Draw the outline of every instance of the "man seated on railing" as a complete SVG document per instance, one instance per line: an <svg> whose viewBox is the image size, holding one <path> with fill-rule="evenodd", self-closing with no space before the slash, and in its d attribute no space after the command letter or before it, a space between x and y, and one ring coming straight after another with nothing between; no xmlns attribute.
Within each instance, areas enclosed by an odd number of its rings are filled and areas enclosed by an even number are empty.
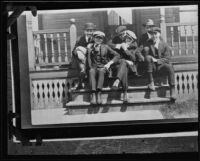
<svg viewBox="0 0 200 161"><path fill-rule="evenodd" d="M156 27L153 27L150 33L152 34L152 40L153 40L151 44L148 44L148 46L144 47L144 51L143 49L145 59L144 59L148 76L149 82L148 86L151 90L155 90L153 75L153 71L158 72L158 74L159 76L164 75L168 76L168 80L170 87L170 96L172 100L175 100L176 99L175 92L175 81L174 70L172 65L170 62L170 54L171 50L167 43L160 39L160 35L161 31L160 28Z"/></svg>
<svg viewBox="0 0 200 161"><path fill-rule="evenodd" d="M76 86L76 88L80 89L84 87L84 83L83 80L85 79L86 75L86 63L87 45L93 41L92 39L92 35L95 30L96 30L96 26L92 23L88 22L90 23L86 23L84 29L84 35L83 35L79 38L78 39L72 52L72 66L73 68L78 69L79 75L79 82Z"/></svg>
<svg viewBox="0 0 200 161"><path fill-rule="evenodd" d="M101 91L103 87L105 74L108 73L110 66L114 63L119 59L119 54L113 50L107 45L103 43L104 38L105 40L105 35L104 33L100 31L96 31L93 35L94 39L94 43L88 45L88 60L89 72L90 84L92 92L91 99L91 104L100 104L102 103L101 96ZM97 95L97 100L96 97L96 93Z"/></svg>
<svg viewBox="0 0 200 161"><path fill-rule="evenodd" d="M144 61L144 57L142 55L140 51L137 47L137 44L135 43L137 38L134 32L133 32L129 30L125 30L124 32L123 41L121 44L121 46L118 52L120 53L120 58L117 63L118 63L118 67L117 78L114 83L112 87L112 88L117 89L118 89L120 82L122 85L122 87L124 91L124 94L123 101L126 102L128 101L127 95L128 83L128 75L129 71L133 74L137 74L136 60L137 61ZM132 45L135 44L136 44L136 46Z"/></svg>

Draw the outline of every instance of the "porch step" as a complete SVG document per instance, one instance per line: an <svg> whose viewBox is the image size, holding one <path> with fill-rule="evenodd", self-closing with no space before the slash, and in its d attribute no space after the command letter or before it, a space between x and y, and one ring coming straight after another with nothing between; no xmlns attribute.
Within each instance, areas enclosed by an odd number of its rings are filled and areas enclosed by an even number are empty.
<svg viewBox="0 0 200 161"><path fill-rule="evenodd" d="M109 100L103 99L102 105L91 105L90 102L80 101L72 101L66 104L66 108L69 115L78 115L85 114L100 113L119 112L133 111L142 110L156 110L160 109L163 105L172 103L169 97L163 98L159 97L156 97L148 99L143 98L131 99L126 103L125 103L121 100Z"/></svg>
<svg viewBox="0 0 200 161"><path fill-rule="evenodd" d="M169 97L169 86L167 85L163 85L165 86L155 86L155 91L153 91L149 90L147 86L136 86L138 87L129 86L128 91L128 98L131 100L137 100L143 98L149 99L152 98L159 97L166 98L164 97ZM107 102L111 102L113 100L122 100L123 98L123 89L113 90L111 88L107 87L108 88L103 88L102 93L102 99ZM72 89L71 94L71 100L75 102L90 102L90 96L92 92L91 90L86 89L76 90Z"/></svg>

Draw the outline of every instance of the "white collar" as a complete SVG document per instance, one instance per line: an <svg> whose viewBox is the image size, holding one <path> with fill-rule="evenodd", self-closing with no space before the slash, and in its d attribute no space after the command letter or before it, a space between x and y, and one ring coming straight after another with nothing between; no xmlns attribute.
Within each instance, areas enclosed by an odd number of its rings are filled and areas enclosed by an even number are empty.
<svg viewBox="0 0 200 161"><path fill-rule="evenodd" d="M158 44L159 46L160 39L157 39L154 45L154 48L155 46L158 50Z"/></svg>
<svg viewBox="0 0 200 161"><path fill-rule="evenodd" d="M152 37L150 33L149 35L148 31L147 34L149 39Z"/></svg>

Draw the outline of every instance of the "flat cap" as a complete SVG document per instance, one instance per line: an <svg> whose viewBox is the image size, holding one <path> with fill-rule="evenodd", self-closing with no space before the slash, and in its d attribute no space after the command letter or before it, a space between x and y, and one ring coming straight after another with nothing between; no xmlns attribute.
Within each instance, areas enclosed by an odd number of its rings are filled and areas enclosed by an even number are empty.
<svg viewBox="0 0 200 161"><path fill-rule="evenodd" d="M93 37L100 37L104 38L105 36L106 35L102 32L100 31L96 31L93 33Z"/></svg>
<svg viewBox="0 0 200 161"><path fill-rule="evenodd" d="M153 27L152 30L153 33L158 32L160 33L161 31L162 30L158 27Z"/></svg>
<svg viewBox="0 0 200 161"><path fill-rule="evenodd" d="M125 30L124 32L124 36L122 37L126 37L127 36L133 40L136 40L137 38L134 32L133 32L129 30Z"/></svg>
<svg viewBox="0 0 200 161"><path fill-rule="evenodd" d="M119 26L116 28L116 32L119 33L123 32L123 31L127 30L127 27L125 26Z"/></svg>

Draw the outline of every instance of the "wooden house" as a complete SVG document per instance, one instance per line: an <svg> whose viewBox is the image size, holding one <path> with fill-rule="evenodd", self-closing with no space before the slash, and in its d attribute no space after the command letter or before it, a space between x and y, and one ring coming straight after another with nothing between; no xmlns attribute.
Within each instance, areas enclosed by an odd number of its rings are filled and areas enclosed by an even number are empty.
<svg viewBox="0 0 200 161"><path fill-rule="evenodd" d="M198 36L196 32L198 24L197 20L191 23L180 22L180 14L182 11L178 8L164 8L138 9L132 9L132 24L126 24L126 20L112 11L110 15L105 11L95 11L79 13L55 13L39 14L35 18L28 12L20 16L17 21L17 31L18 35L20 80L21 102L21 126L23 129L34 128L39 128L48 125L55 127L59 124L66 127L66 124L73 124L74 119L80 123L81 118L71 118L74 116L80 116L80 114L87 114L91 106L88 101L84 102L84 99L89 100L89 91L85 90L81 91L74 91L74 80L77 80L77 72L70 69L71 56L71 52L78 36L82 34L83 27L86 22L92 22L96 24L98 29L103 31L108 34L112 34L117 25L123 24L127 25L128 29L134 31L139 38L143 31L142 24L149 18L153 19L156 25L162 28L162 36L172 48L172 59L175 70L177 101L181 101L193 98L198 99L198 81ZM130 96L136 101L127 105L127 109L131 111L133 106L138 109L141 107L146 108L157 106L170 102L168 97L169 93L168 87L164 87L165 97L158 98L159 88L153 94L152 98L144 99L147 89L145 86L139 86L135 85L129 89ZM105 102L105 107L112 107L110 111L114 111L119 112L122 105L121 101ZM110 89L105 87L105 99L108 99ZM104 121L99 118L93 116L92 122ZM105 112L105 108L101 106L100 113L102 114L104 110L106 116L109 112ZM106 120L109 121L117 121L121 117L114 117L116 120ZM87 123L92 121L85 118Z"/></svg>

